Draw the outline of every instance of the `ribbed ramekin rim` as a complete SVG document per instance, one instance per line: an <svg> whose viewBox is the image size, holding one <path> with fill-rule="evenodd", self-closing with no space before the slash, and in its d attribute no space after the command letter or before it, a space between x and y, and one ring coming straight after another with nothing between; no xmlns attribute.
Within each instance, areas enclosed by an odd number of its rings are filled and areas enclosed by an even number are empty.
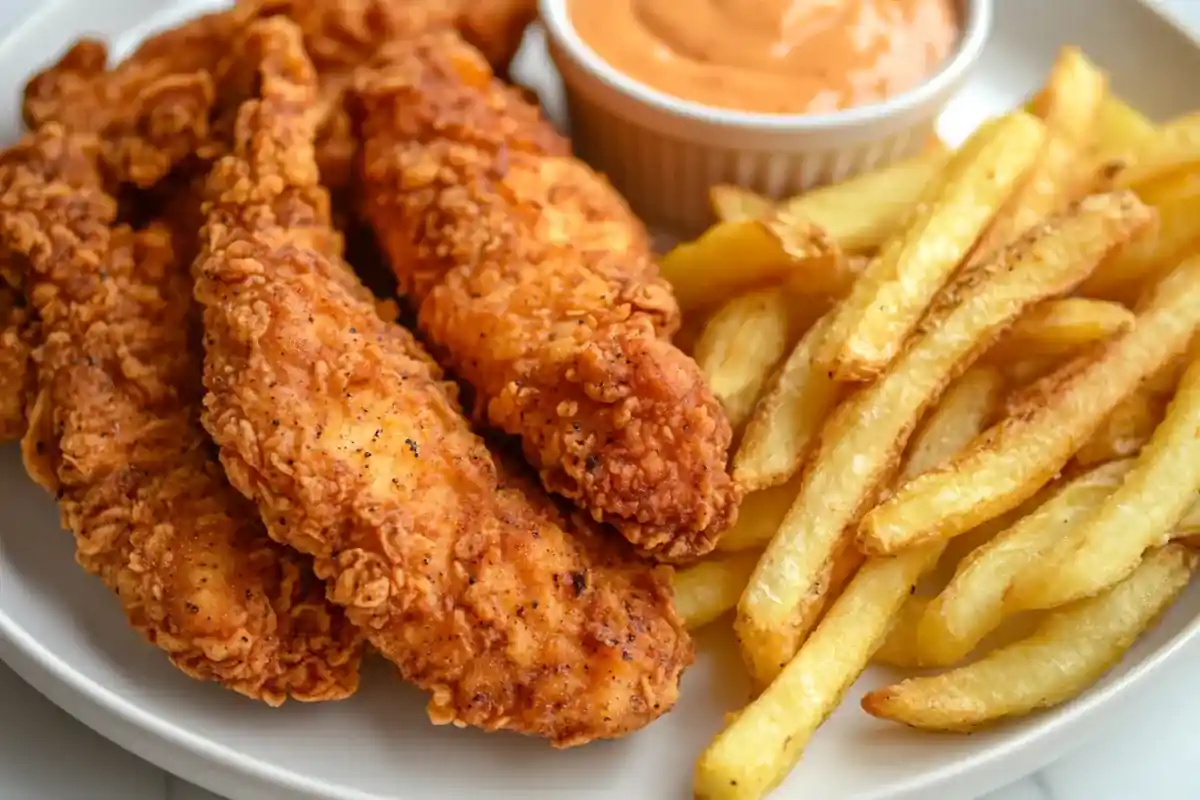
<svg viewBox="0 0 1200 800"><path fill-rule="evenodd" d="M657 90L626 75L608 63L580 37L570 20L566 0L539 0L540 15L548 36L569 57L608 88L672 116L717 127L780 132L812 132L838 130L876 123L911 112L934 103L955 86L981 55L992 26L994 0L960 0L965 16L963 30L954 55L943 64L936 73L914 88L881 102L824 114L769 114L717 107L682 99Z"/></svg>

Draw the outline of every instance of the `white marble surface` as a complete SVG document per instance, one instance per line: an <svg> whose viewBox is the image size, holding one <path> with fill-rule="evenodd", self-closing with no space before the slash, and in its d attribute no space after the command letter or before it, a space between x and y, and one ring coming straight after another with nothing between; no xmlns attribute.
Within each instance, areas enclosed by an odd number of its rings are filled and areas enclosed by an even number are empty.
<svg viewBox="0 0 1200 800"><path fill-rule="evenodd" d="M1127 800L1136 796L1153 800L1187 800L1200 797L1200 696L1193 665L1180 663L1163 674L1157 686L1144 694L1143 702L1113 730L1031 777L1014 776L1015 782L985 800ZM0 800L220 800L215 795L175 778L115 746L78 723L35 692L0 663ZM1200 37L1200 0L1148 0L1161 7ZM0 36L36 4L39 0L0 0Z"/></svg>

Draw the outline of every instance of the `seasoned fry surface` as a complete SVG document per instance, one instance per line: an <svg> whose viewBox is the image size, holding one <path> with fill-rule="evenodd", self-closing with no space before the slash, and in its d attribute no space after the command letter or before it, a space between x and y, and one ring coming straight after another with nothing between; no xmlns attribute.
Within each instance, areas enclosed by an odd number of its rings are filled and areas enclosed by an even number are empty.
<svg viewBox="0 0 1200 800"><path fill-rule="evenodd" d="M634 544L667 558L682 559L709 551L736 511L738 491L724 469L731 428L695 364L665 339L678 326L678 309L667 285L658 276L642 226L606 182L567 154L567 146L521 96L497 83L478 54L450 33L391 48L375 73L364 75L357 89L365 144L363 202L405 292L419 308L420 325L451 370L474 386L481 414L494 426L522 438L526 454L549 489L578 502L597 519L614 523Z"/></svg>
<svg viewBox="0 0 1200 800"><path fill-rule="evenodd" d="M836 371L840 380L864 380L878 376L898 352L935 297L991 221L1035 159L1044 140L1044 126L1029 115L1019 112L982 125L951 161L943 175L931 183L903 231L873 259L834 316L820 360Z"/></svg>
<svg viewBox="0 0 1200 800"><path fill-rule="evenodd" d="M979 437L972 446L950 464L913 479L865 516L859 529L859 546L884 555L933 538L950 538L1018 506L1049 481L1100 424L1106 415L1144 380L1184 349L1200 316L1187 308L1200 289L1191 277L1200 273L1200 263L1183 267L1156 290L1155 299L1140 315L1135 327L1035 384L1022 397L1010 402L1007 416ZM1146 209L1138 203L1135 215L1127 218L1127 234L1146 221ZM1086 247L1093 262L1103 254L1095 250L1099 239L1075 242L1071 248ZM1098 211L1098 197L1083 202ZM1058 257L1081 257L1064 251Z"/></svg>
<svg viewBox="0 0 1200 800"><path fill-rule="evenodd" d="M1186 586L1196 568L1197 556L1180 545L1169 545L1152 552L1131 576L1102 594L1063 609L1045 618L1029 638L996 650L976 662L939 675L909 679L872 692L864 697L861 705L868 713L923 729L967 732L1002 717L1019 716L1066 701L1093 683L1109 670Z"/></svg>
<svg viewBox="0 0 1200 800"><path fill-rule="evenodd" d="M1093 514L1072 529L1046 556L1043 566L1013 586L1013 600L1023 608L1049 608L1094 595L1124 579L1135 570L1147 550L1168 540L1176 525L1196 499L1200 485L1200 361L1195 361L1186 371L1164 419L1120 485Z"/></svg>
<svg viewBox="0 0 1200 800"><path fill-rule="evenodd" d="M821 430L816 447L804 470L800 492L767 550L739 604L735 630L751 673L762 685L770 681L788 662L812 627L819 599L826 593L831 557L853 546L855 524L873 507L883 486L896 472L903 449L925 410L940 397L947 384L1030 305L1070 290L1089 274L1101 256L1143 223L1147 212L1130 193L1096 197L1093 202L1038 229L976 271L968 272L945 288L903 352L877 381L854 393L837 408ZM1070 257L1063 257L1061 236L1080 239L1069 247ZM871 555L892 554L863 548Z"/></svg>
<svg viewBox="0 0 1200 800"><path fill-rule="evenodd" d="M354 692L358 680L359 636L339 611L328 605L305 560L273 544L264 533L255 510L228 486L199 424L200 358L190 325L190 281L164 228L155 226L136 233L124 227L110 228L116 206L100 185L90 141L68 137L60 127L50 124L0 158L0 233L6 270L19 276L41 323L37 391L23 448L30 476L58 497L64 525L76 534L78 562L117 592L132 625L192 677L218 681L243 694L277 705L290 695L305 700L338 699Z"/></svg>
<svg viewBox="0 0 1200 800"><path fill-rule="evenodd" d="M206 252L197 263L197 295L204 307L208 349L206 425L215 436L233 484L256 501L273 537L313 555L332 596L406 678L431 693L429 709L433 721L533 733L564 747L628 733L672 708L681 670L691 661L691 644L670 602L669 569L650 567L631 556L626 544L560 513L550 500L494 457L462 416L452 388L408 331L380 319L370 299L348 283L345 267L306 247L307 230L287 225L273 210L315 189L311 119L303 111L314 89L293 28L281 24L268 30L280 64L263 80L263 99L242 107L237 155L219 161L210 178Z"/></svg>

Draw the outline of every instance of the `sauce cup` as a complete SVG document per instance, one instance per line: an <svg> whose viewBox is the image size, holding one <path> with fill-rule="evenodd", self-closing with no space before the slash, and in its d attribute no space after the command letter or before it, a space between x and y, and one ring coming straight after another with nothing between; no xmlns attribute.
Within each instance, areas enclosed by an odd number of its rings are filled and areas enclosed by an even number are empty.
<svg viewBox="0 0 1200 800"><path fill-rule="evenodd" d="M774 198L788 197L818 185L839 181L920 152L925 147L945 102L959 89L980 57L992 23L994 0L959 0L961 32L954 52L929 78L914 88L877 103L824 114L763 114L716 107L674 97L630 78L605 61L581 37L570 20L569 0L539 0L541 17L546 30L550 54L563 79L573 143L578 155L609 177L639 215L651 225L681 236L693 236L713 221L707 190L717 183L735 184Z"/></svg>

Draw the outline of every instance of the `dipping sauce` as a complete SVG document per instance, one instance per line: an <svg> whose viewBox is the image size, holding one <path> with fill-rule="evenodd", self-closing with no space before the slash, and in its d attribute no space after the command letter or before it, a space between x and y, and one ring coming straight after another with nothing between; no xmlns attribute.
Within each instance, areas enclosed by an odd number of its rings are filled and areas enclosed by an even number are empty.
<svg viewBox="0 0 1200 800"><path fill-rule="evenodd" d="M569 0L570 18L580 37L613 67L640 82L670 95L708 105L754 112L782 114L823 113L875 103L915 87L931 75L952 54L961 32L956 0Z"/></svg>

